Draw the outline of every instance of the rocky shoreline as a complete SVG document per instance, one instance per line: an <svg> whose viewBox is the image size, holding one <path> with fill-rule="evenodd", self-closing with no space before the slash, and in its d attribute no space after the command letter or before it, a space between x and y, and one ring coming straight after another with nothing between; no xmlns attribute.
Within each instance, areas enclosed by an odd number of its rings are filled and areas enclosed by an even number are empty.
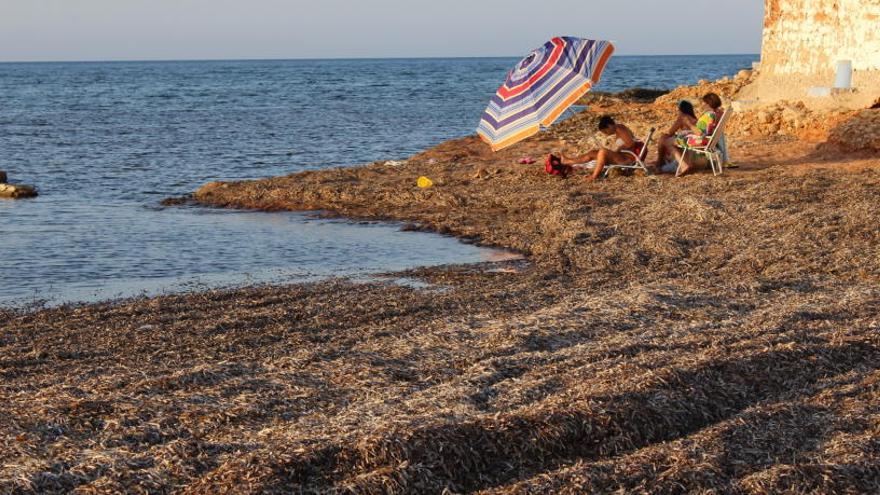
<svg viewBox="0 0 880 495"><path fill-rule="evenodd" d="M590 184L576 176L564 181L544 174L540 165L518 165L518 158L595 144L589 122L609 110L640 132L667 117L672 102L691 87L646 103L605 96L590 101L590 110L533 139L493 155L475 136L449 141L399 164L382 163L245 182L207 184L193 198L206 206L279 210L318 210L351 218L390 220L524 253L530 261L414 270L404 275L425 282L424 288L333 280L319 283L211 292L28 312L0 310L0 492L152 492L567 493L625 491L814 492L870 492L880 489L880 319L880 240L875 199L880 196L880 159L874 154L785 129L772 133L749 128L747 112L732 129L735 159L742 167L716 177L622 177ZM432 188L416 187L420 175L433 179Z"/></svg>

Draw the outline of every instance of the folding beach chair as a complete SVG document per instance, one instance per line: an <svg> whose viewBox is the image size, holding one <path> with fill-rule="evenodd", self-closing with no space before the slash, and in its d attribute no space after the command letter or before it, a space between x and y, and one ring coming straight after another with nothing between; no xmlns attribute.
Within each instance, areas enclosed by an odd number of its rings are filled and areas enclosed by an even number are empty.
<svg viewBox="0 0 880 495"><path fill-rule="evenodd" d="M621 152L632 156L635 161L633 164L623 165L610 164L606 166L605 174L607 175L609 169L615 169L642 170L647 174L650 173L645 163L651 142L656 129L651 127L646 138L643 142L644 144L639 154L638 155L628 150L624 150Z"/></svg>
<svg viewBox="0 0 880 495"><path fill-rule="evenodd" d="M633 156L634 163L625 165L611 164L606 165L603 172L603 176L607 176L610 170L616 169L627 170L641 170L648 174L650 173L645 163L651 142L656 129L652 127L649 132L646 138L643 142L644 144L639 154L626 150L620 152ZM595 160L584 164L578 164L574 165L575 168L594 169L596 164Z"/></svg>
<svg viewBox="0 0 880 495"><path fill-rule="evenodd" d="M723 139L724 133L724 129L729 118L733 114L733 109L727 109L722 116L707 144L703 146L693 146L687 145L679 147L682 151L682 157L679 161L676 171L677 176L681 169L682 163L686 153L691 152L707 156L714 176L723 174L724 153L719 148L719 142Z"/></svg>

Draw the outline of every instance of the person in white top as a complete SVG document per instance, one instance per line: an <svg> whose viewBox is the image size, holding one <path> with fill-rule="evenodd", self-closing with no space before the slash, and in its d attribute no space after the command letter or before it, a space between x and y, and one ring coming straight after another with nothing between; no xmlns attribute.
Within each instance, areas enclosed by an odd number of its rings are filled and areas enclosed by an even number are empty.
<svg viewBox="0 0 880 495"><path fill-rule="evenodd" d="M605 115L599 119L598 127L599 131L610 137L616 136L615 149L603 148L590 151L584 155L569 157L563 154L560 155L563 165L583 164L595 160L596 164L591 175L588 180L595 180L601 177L605 166L609 164L626 165L634 163L636 159L628 153L623 152L627 151L639 155L644 144L636 140L632 131L625 125L616 123L611 116Z"/></svg>

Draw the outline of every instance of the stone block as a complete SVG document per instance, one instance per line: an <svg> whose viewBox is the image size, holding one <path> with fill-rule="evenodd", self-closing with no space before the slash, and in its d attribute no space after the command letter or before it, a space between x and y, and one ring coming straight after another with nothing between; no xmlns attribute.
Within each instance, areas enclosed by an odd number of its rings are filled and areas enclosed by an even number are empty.
<svg viewBox="0 0 880 495"><path fill-rule="evenodd" d="M831 95L831 88L827 87L812 87L808 89L808 94L810 97L819 98L827 97Z"/></svg>

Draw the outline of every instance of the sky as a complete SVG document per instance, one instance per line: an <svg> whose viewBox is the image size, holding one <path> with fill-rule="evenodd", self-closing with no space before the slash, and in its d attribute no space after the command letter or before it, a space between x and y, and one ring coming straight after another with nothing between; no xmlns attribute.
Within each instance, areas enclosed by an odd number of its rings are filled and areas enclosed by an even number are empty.
<svg viewBox="0 0 880 495"><path fill-rule="evenodd" d="M689 54L736 54L760 52L763 6L762 0L537 0L528 2L515 0L33 0L0 0L0 61L159 60L420 57L522 56L557 34L615 41L620 55Z"/></svg>

